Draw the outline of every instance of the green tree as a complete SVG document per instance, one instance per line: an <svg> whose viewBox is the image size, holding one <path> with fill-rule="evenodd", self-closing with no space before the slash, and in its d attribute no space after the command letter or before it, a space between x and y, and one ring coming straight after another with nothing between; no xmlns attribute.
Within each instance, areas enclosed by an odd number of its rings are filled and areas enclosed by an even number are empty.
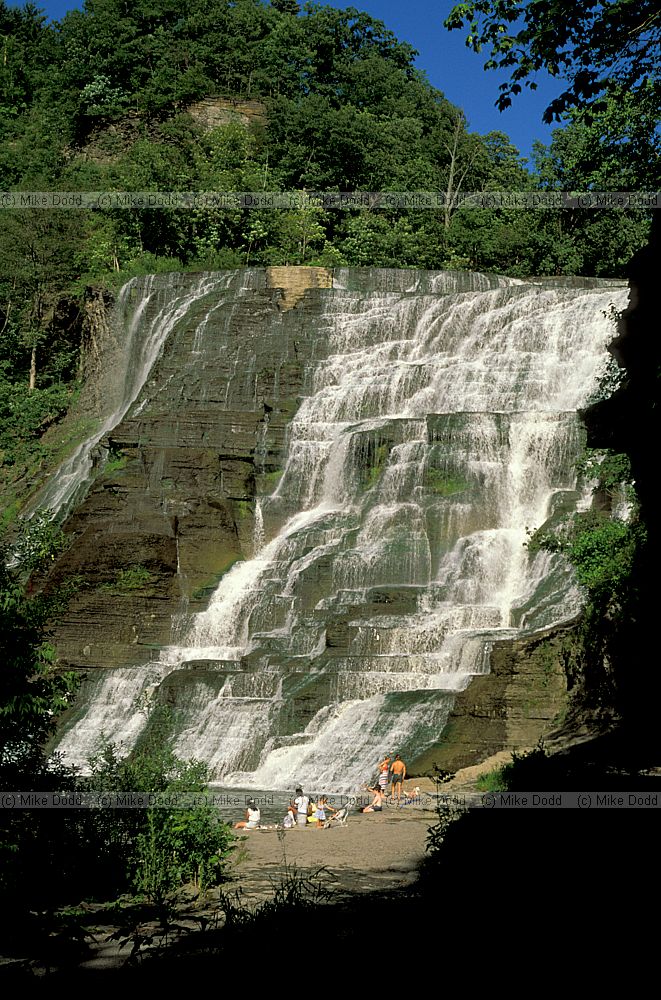
<svg viewBox="0 0 661 1000"><path fill-rule="evenodd" d="M306 264L323 245L325 240L325 232L323 224L324 209L307 196L304 192L300 192L297 199L298 203L297 207L291 211L282 211L277 221L277 245L269 254L270 262L274 264Z"/></svg>
<svg viewBox="0 0 661 1000"><path fill-rule="evenodd" d="M271 7L283 14L297 15L300 11L300 6L297 0L271 0Z"/></svg>
<svg viewBox="0 0 661 1000"><path fill-rule="evenodd" d="M53 62L57 60L57 39L47 24L45 15L36 4L28 2L21 7L9 6L0 1L0 135L14 132L21 115L30 107L34 94L46 84L51 73Z"/></svg>
<svg viewBox="0 0 661 1000"><path fill-rule="evenodd" d="M16 209L3 212L3 224L0 236L0 294L3 298L2 309L5 316L13 320L15 327L23 336L28 354L26 363L32 388L36 385L37 349L46 332L48 323L52 315L51 309L54 296L66 286L76 273L74 259L80 241L79 224L72 213L55 209Z"/></svg>
<svg viewBox="0 0 661 1000"><path fill-rule="evenodd" d="M609 91L614 85L626 91L636 91L653 81L658 89L658 52L661 39L661 12L657 0L614 0L608 3L592 0L576 3L572 0L473 0L455 4L444 23L449 30L468 28L467 44L477 52L486 47L490 54L484 65L486 69L511 69L510 81L501 85L497 105L501 110L510 105L512 96L520 93L523 85L533 89L537 86L531 75L541 70L569 81L570 87L550 103L544 115L546 122L558 118L572 107L582 107Z"/></svg>
<svg viewBox="0 0 661 1000"><path fill-rule="evenodd" d="M635 95L615 92L602 102L602 107L591 112L574 110L568 114L568 123L564 128L554 130L550 146L534 145L534 156L538 182L544 190L577 191L621 191L656 190L661 179L661 139L658 133L658 112L648 87L644 87ZM555 255L559 261L563 244L570 240L577 259L577 273L617 276L624 274L630 258L649 240L651 213L630 207L626 212L616 209L554 211L545 213L544 231L551 236L544 256Z"/></svg>
<svg viewBox="0 0 661 1000"><path fill-rule="evenodd" d="M207 766L198 761L183 761L176 757L169 744L168 734L170 719L167 712L157 707L150 714L148 735L131 753L122 755L117 747L100 736L97 748L90 758L91 774L77 783L80 789L102 796L115 796L130 793L145 794L151 804L147 808L127 809L98 808L90 814L87 834L96 851L103 850L103 876L107 883L102 888L107 892L111 885L114 891L134 890L159 907L166 905L183 886L191 882L202 890L223 880L227 860L235 842L231 828L220 820L217 810L200 802L207 790L209 777Z"/></svg>
<svg viewBox="0 0 661 1000"><path fill-rule="evenodd" d="M30 579L63 545L63 537L45 514L23 525L11 551L7 542L2 545L0 565L0 737L0 780L4 788L16 788L19 781L28 782L45 768L45 743L55 728L58 716L72 701L75 685L73 674L57 671L53 649L48 640L48 625L63 595L49 598L30 592Z"/></svg>
<svg viewBox="0 0 661 1000"><path fill-rule="evenodd" d="M554 130L550 146L546 149L538 145L535 152L537 173L543 186L563 190L628 191L655 190L661 181L661 136L659 132L659 106L653 85L648 81L635 93L616 89L595 109L574 110L568 113L566 127Z"/></svg>

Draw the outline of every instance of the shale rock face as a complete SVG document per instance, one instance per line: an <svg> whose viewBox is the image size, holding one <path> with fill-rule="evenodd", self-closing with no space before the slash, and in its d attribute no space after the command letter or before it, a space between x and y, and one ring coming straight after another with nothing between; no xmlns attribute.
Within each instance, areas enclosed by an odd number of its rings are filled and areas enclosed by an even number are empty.
<svg viewBox="0 0 661 1000"><path fill-rule="evenodd" d="M323 268L283 267L228 273L227 283L207 290L203 278L188 274L161 275L147 280L156 292L140 317L141 326L157 325L169 299L191 297L172 329L137 402L98 447L94 464L101 469L85 499L65 524L74 541L51 577L52 584L72 575L79 581L79 591L54 634L63 667L112 667L144 662L162 645L173 640L172 624L178 613L201 609L225 572L238 560L251 557L255 547L255 499L272 492L283 469L286 427L311 386L312 372L329 351L321 316L333 283L333 273ZM385 292L423 294L429 290L468 291L497 287L507 280L462 272L434 275L423 272L364 269L342 271L334 282L352 291L377 287ZM138 301L145 290L138 281L130 291L124 314L115 316L113 351L132 323L131 300ZM111 393L106 372L103 376L104 392Z"/></svg>
<svg viewBox="0 0 661 1000"><path fill-rule="evenodd" d="M243 100L235 98L229 98L216 97L202 100L187 107L186 112L205 130L209 130L235 122L247 127L251 125L265 125L267 118L266 107L262 102L255 100Z"/></svg>
<svg viewBox="0 0 661 1000"><path fill-rule="evenodd" d="M435 765L443 770L455 771L481 762L503 750L528 750L562 724L569 706L572 678L568 679L565 669L565 639L571 636L571 626L549 630L537 636L518 640L506 640L493 646L490 661L490 673L474 678L466 690L458 694L439 743L411 762L414 773L424 773Z"/></svg>
<svg viewBox="0 0 661 1000"><path fill-rule="evenodd" d="M360 782L377 752L398 748L419 774L433 764L452 769L482 760L498 750L533 745L565 712L568 685L560 639L545 627L576 612L575 586L562 559L542 565L524 552L526 520L576 503L574 459L581 437L576 412L604 341L600 289L554 289L488 275L368 269L274 268L195 274L167 274L132 281L119 296L112 336L122 357L105 432L97 438L65 527L72 543L55 567L48 584L73 578L79 586L54 634L60 663L95 676L94 704L113 708L119 731L127 718L134 735L143 695L178 712L178 752L210 761L219 780L287 781ZM106 719L103 709L75 719L66 737L83 753L74 730L86 727L83 744Z"/></svg>
<svg viewBox="0 0 661 1000"><path fill-rule="evenodd" d="M241 283L223 292L221 308L203 293L173 329L137 408L133 409L102 444L97 460L106 464L85 499L65 526L76 541L59 563L52 582L74 574L80 581L79 592L56 631L56 643L63 665L109 667L145 661L152 648L171 641L172 616L179 611L201 609L224 573L238 559L250 557L253 553L255 496L270 492L282 467L286 425L297 409L306 381L306 367L319 352L313 317L319 312L318 293L313 286L305 291L307 269L291 268L287 286L272 279L268 288L265 272L248 272L253 288L249 298L241 294ZM196 276L178 275L159 278L165 298L196 288ZM164 299L156 297L141 322L147 324L154 318ZM286 295L302 296L295 310L281 308ZM202 338L198 326L210 309Z"/></svg>

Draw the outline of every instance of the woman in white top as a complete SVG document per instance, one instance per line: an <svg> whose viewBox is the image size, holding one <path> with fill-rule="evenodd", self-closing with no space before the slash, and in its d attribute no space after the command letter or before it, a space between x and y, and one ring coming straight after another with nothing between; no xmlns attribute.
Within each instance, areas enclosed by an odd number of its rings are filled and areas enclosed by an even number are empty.
<svg viewBox="0 0 661 1000"><path fill-rule="evenodd" d="M260 811L253 799L250 799L247 804L246 814L246 820L235 823L234 828L237 829L243 828L246 829L254 829L259 828L261 816Z"/></svg>

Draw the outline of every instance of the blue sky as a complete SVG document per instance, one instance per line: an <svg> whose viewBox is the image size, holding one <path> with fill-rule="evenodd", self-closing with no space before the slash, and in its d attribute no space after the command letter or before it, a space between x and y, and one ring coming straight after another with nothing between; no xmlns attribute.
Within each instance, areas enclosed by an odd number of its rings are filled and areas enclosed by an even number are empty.
<svg viewBox="0 0 661 1000"><path fill-rule="evenodd" d="M483 133L496 129L506 133L524 156L530 156L533 140L538 139L547 144L550 140L552 128L543 124L542 114L549 101L563 89L561 83L548 77L537 78L538 90L533 92L526 90L513 101L513 106L501 113L494 106L499 83L506 79L505 75L482 69L484 58L466 48L463 34L459 31L449 32L443 28L443 21L453 4L453 0L326 0L327 5L341 9L352 5L382 20L400 40L409 42L419 51L417 66L426 72L430 82L465 112L471 130ZM60 18L68 10L82 7L82 2L77 3L65 0L35 1L52 18Z"/></svg>

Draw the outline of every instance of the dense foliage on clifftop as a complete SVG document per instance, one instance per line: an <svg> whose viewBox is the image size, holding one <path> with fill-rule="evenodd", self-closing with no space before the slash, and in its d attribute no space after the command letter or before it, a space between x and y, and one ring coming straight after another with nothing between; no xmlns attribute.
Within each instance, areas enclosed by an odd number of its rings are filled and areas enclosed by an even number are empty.
<svg viewBox="0 0 661 1000"><path fill-rule="evenodd" d="M149 0L87 0L82 11L70 11L61 22L48 23L36 4L15 8L0 2L0 189L7 191L298 191L299 204L290 210L3 208L0 242L0 465L25 467L38 453L42 432L68 409L80 372L81 324L63 321L61 299L94 283L116 286L133 274L186 268L209 269L250 265L306 264L490 270L519 276L566 274L620 275L632 252L645 242L649 220L641 213L448 206L447 210L322 208L305 194L313 190L436 191L453 198L461 192L653 188L659 183L657 117L653 94L614 98L589 118L577 111L547 149L538 146L532 171L502 131L483 136L470 132L463 112L445 99L414 66L415 51L377 20L351 7L341 11L319 5L257 0ZM202 99L214 99L225 115L210 121L194 113Z"/></svg>
<svg viewBox="0 0 661 1000"><path fill-rule="evenodd" d="M610 93L599 110L574 112L529 173L504 135L471 136L461 115L413 69L413 53L368 16L307 5L300 20L295 0L218 2L88 0L85 11L69 14L62 24L49 27L33 5L19 11L0 3L0 167L4 190L129 190L373 188L449 190L460 176L464 189L658 188L658 116L652 87ZM307 263L476 268L516 274L620 274L648 231L646 217L617 213L512 212L465 208L443 218L424 213L324 212L304 199L299 210L286 213L5 211L0 234L0 461L5 470L24 466L39 450L41 433L68 407L80 373L81 328L67 316L62 293L79 291L90 282L114 284L139 271L278 263ZM599 489L604 494L633 477L640 507L627 524L610 520L612 503L574 520L557 542L573 557L591 605L571 657L601 702L609 701L628 725L616 754L628 751L632 774L641 766L633 751L639 741L656 756L656 672L639 652L656 642L658 554L655 477L649 457L658 438L658 339L654 337L658 246L639 276L640 302L619 347L629 378L591 418L592 445L618 449L600 466ZM142 832L101 815L65 824L62 812L37 811L37 817L4 811L5 894L16 905L48 906L91 889L86 877L97 850L105 852L98 872L117 886L117 870L127 879L126 844L135 846L133 884L155 895L189 873L170 863L189 849L192 830L205 850L227 851L228 835L190 815L190 824L152 815ZM52 788L73 778L45 768L42 741L68 694L66 680L51 675L38 606L6 566L0 576L6 638L2 727L10 772L18 757L34 788ZM558 878L567 880L568 856L582 880L596 844L623 843L597 829L581 851L574 820L552 840L541 812L539 827L528 839L543 857L556 857L558 842L572 845L559 855ZM185 112L191 103L213 94L259 99L267 110L263 121L247 128L237 120L206 130ZM481 814L473 840L460 828L449 853L463 893L471 860L486 841ZM567 765L562 759L540 779L539 760L531 759L520 787L567 787ZM96 777L135 788L137 777L106 748ZM521 844L521 826L513 822L503 847ZM646 856L634 838L620 854ZM631 472L621 464L624 450L631 456ZM157 782L179 779L160 770ZM447 869L439 886L448 895Z"/></svg>

